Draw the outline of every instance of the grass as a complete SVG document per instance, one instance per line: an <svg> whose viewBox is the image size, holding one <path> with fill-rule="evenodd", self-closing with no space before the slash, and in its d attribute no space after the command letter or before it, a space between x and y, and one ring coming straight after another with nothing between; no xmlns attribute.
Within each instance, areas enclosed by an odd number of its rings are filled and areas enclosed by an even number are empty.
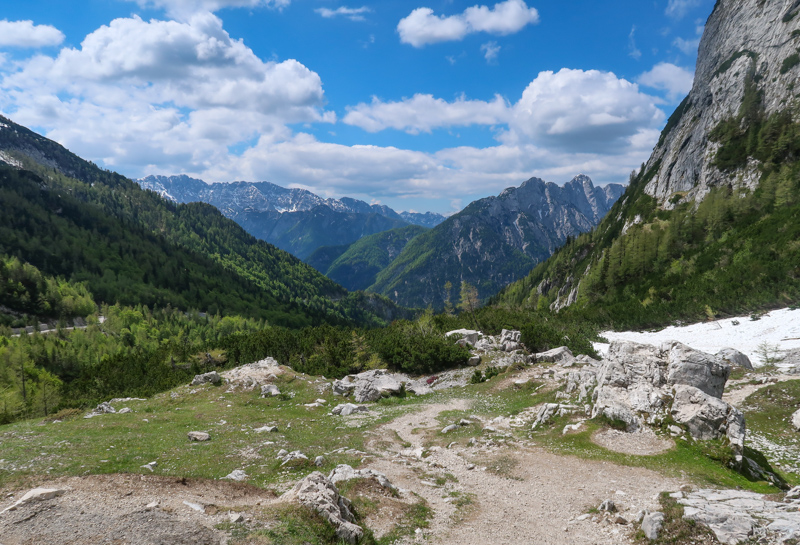
<svg viewBox="0 0 800 545"><path fill-rule="evenodd" d="M774 452L769 452L774 462L796 467L800 452L800 435L793 428L791 424L792 414L800 408L800 380L791 380L774 384L767 384L749 396L741 406L746 415L748 429L751 433L767 440L771 445L775 445ZM794 474L787 475L789 482L795 484L800 480L800 475Z"/></svg>

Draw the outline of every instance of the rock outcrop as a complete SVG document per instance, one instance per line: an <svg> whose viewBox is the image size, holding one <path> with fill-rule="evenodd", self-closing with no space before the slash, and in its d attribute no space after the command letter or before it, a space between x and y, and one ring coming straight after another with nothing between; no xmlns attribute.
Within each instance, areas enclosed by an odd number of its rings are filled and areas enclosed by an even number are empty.
<svg viewBox="0 0 800 545"><path fill-rule="evenodd" d="M335 528L337 538L350 544L354 545L363 537L364 533L361 527L354 523L355 518L352 512L352 505L348 499L340 495L338 490L334 484L320 472L315 471L300 481L280 498L286 502L295 502L310 508L318 513Z"/></svg>
<svg viewBox="0 0 800 545"><path fill-rule="evenodd" d="M727 437L737 456L741 455L744 446L745 424L742 413L721 399L731 367L719 357L698 351L673 340L658 347L628 342L615 342L611 344L608 356L597 370L594 378L592 368L586 368L571 375L568 381L568 389L588 392L595 379L597 384L592 396L593 404L592 417L603 415L610 419L623 422L629 431L634 431L645 425L659 425L669 417L687 428L690 434L697 439L706 440Z"/></svg>
<svg viewBox="0 0 800 545"><path fill-rule="evenodd" d="M722 359L729 364L733 366L737 366L749 370L753 370L753 366L748 356L738 350L731 348L724 348L717 352L716 356Z"/></svg>

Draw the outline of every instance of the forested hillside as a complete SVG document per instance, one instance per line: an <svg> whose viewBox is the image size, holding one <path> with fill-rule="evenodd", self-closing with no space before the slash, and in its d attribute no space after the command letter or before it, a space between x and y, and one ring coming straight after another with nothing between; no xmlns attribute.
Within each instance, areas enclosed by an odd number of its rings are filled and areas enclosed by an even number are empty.
<svg viewBox="0 0 800 545"><path fill-rule="evenodd" d="M44 274L87 283L99 302L156 305L265 318L273 323L295 326L324 322L380 323L395 316L392 303L376 299L367 311L358 302L363 296L356 297L287 253L254 238L211 206L203 204L174 205L121 176L101 169L73 155L59 145L5 119L0 132L0 150L24 168L0 167L0 186L5 211L0 219L0 254L12 255L39 268Z"/></svg>

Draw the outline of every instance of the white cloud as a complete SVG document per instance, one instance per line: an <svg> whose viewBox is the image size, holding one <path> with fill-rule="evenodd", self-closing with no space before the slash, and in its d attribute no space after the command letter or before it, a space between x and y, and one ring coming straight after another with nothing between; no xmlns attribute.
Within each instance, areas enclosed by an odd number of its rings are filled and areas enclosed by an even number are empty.
<svg viewBox="0 0 800 545"><path fill-rule="evenodd" d="M690 55L697 53L700 41L700 38L694 39L689 39L677 38L673 41L673 45L685 54Z"/></svg>
<svg viewBox="0 0 800 545"><path fill-rule="evenodd" d="M641 58L642 54L641 50L637 46L635 36L636 26L633 26L630 32L629 37L628 51L628 55L638 61Z"/></svg>
<svg viewBox="0 0 800 545"><path fill-rule="evenodd" d="M499 53L501 49L497 42L491 41L481 45L481 50L484 54L487 63L492 63L496 62Z"/></svg>
<svg viewBox="0 0 800 545"><path fill-rule="evenodd" d="M322 109L324 97L320 77L295 60L264 62L240 41L231 39L216 16L206 13L193 16L188 22L156 21L146 22L138 18L117 19L88 35L79 48L63 48L56 57L37 55L0 78L0 108L22 124L49 128L47 135L79 153L125 171L149 165L178 170L203 167L226 156L228 147L250 140L258 134L287 136L286 123L335 121L335 115Z"/></svg>
<svg viewBox="0 0 800 545"><path fill-rule="evenodd" d="M353 21L364 21L365 19L364 14L372 12L372 10L366 6L358 8L351 8L342 6L334 10L327 8L321 8L315 9L315 12L326 18L332 18L338 16L344 16Z"/></svg>
<svg viewBox="0 0 800 545"><path fill-rule="evenodd" d="M390 128L405 131L412 134L423 132L430 133L433 129L457 126L482 125L494 125L508 121L510 114L509 107L504 99L498 95L492 102L469 100L462 96L451 103L428 94L417 94L411 98L396 102L384 102L375 97L370 104L362 103L349 108L343 122L350 125L357 126L369 132L376 132Z"/></svg>
<svg viewBox="0 0 800 545"><path fill-rule="evenodd" d="M65 36L61 31L54 27L49 25L34 25L33 21L28 20L22 21L14 21L2 20L0 23L0 47L38 48L48 46L55 46L60 44L64 41Z"/></svg>
<svg viewBox="0 0 800 545"><path fill-rule="evenodd" d="M563 69L556 73L549 71L541 73L524 91L521 99L515 106L509 132L505 139L509 142L529 140L543 147L566 150L579 150L585 153L619 153L644 131L656 129L664 119L664 113L655 106L656 99L641 92L636 84L618 78L612 73L591 70L587 71Z"/></svg>
<svg viewBox="0 0 800 545"><path fill-rule="evenodd" d="M280 10L290 5L291 0L127 0L135 2L141 7L146 8L150 8L163 9L170 15L177 18L185 19L196 13L205 12L215 12L221 9L228 8L246 8L267 7Z"/></svg>
<svg viewBox="0 0 800 545"><path fill-rule="evenodd" d="M653 67L650 71L644 73L637 78L638 83L645 86L667 92L668 96L672 101L681 98L689 93L692 88L694 77L694 73L689 70L670 63L662 62Z"/></svg>
<svg viewBox="0 0 800 545"><path fill-rule="evenodd" d="M665 13L670 17L676 19L681 19L692 9L700 5L701 0L669 0Z"/></svg>
<svg viewBox="0 0 800 545"><path fill-rule="evenodd" d="M402 42L419 48L429 44L447 41L457 41L472 33L483 32L498 35L506 35L518 32L529 24L539 23L539 14L535 8L529 8L524 0L505 0L490 8L486 6L475 6L468 8L461 14L447 17L435 15L432 9L425 7L414 9L410 15L400 21L397 27Z"/></svg>

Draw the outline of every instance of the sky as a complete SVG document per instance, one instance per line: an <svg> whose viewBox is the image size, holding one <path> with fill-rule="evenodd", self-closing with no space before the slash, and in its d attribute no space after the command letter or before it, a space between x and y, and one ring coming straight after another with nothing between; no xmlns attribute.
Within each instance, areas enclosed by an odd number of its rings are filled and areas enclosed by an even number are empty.
<svg viewBox="0 0 800 545"><path fill-rule="evenodd" d="M668 116L691 89L699 40L715 0L493 0L485 4L456 0L113 0L0 0L0 113L56 141L82 157L133 178L154 174L187 174L209 182L268 181L287 187L303 187L325 197L349 196L403 210L453 213L470 203L536 176L562 185L582 172L599 184L622 183L649 157Z"/></svg>

